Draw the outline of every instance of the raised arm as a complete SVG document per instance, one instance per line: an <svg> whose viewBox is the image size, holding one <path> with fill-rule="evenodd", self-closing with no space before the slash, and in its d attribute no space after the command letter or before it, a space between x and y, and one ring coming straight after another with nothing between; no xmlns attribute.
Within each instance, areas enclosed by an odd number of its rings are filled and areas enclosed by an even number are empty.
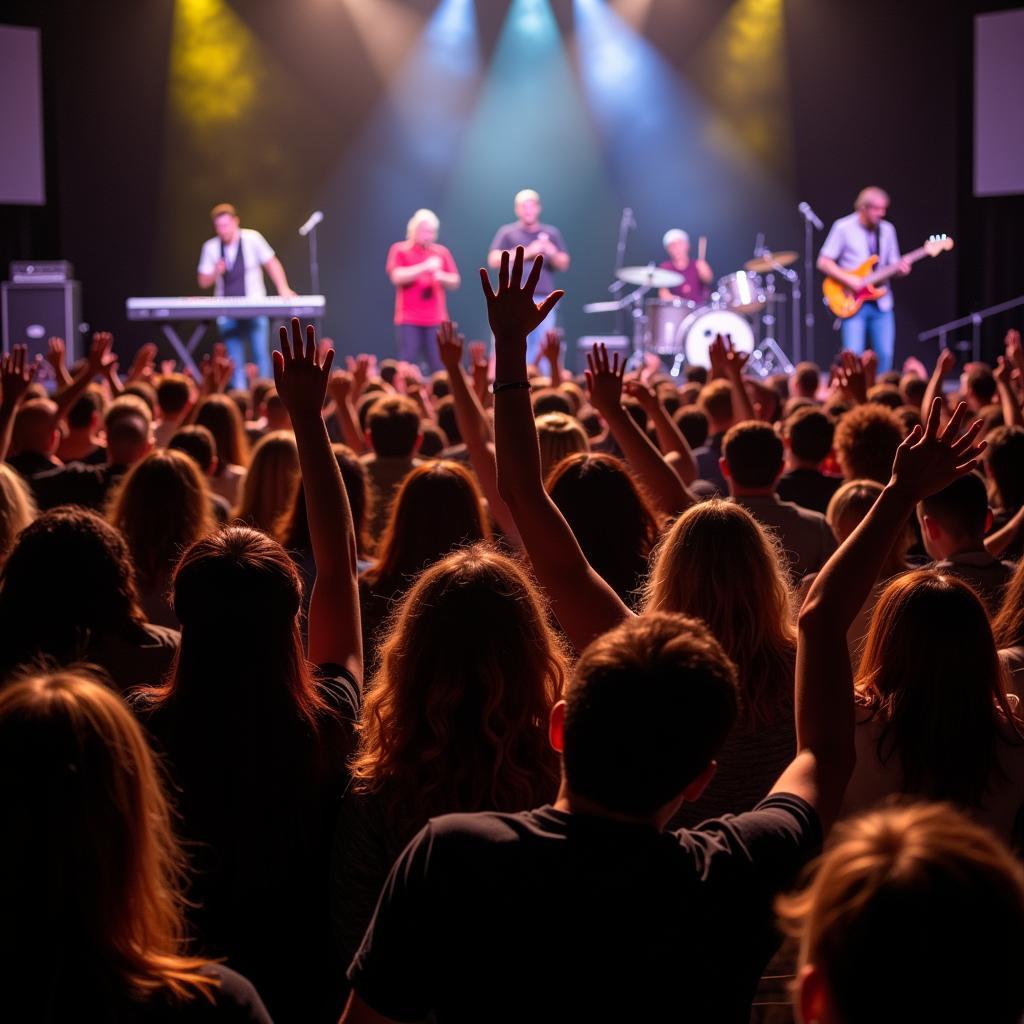
<svg viewBox="0 0 1024 1024"><path fill-rule="evenodd" d="M306 326L304 343L298 318L291 319L291 338L286 327L280 329L281 351L273 353L275 384L290 417L295 434L316 572L310 600L308 624L308 658L316 664L334 663L345 667L361 682L363 666L360 609L358 598L356 540L350 505L322 415L322 410L334 354L330 349L321 364L313 325Z"/></svg>
<svg viewBox="0 0 1024 1024"><path fill-rule="evenodd" d="M556 330L550 330L546 332L538 357L547 360L550 368L550 378L553 387L557 387L562 381L563 375L561 364L562 340L560 332Z"/></svg>
<svg viewBox="0 0 1024 1024"><path fill-rule="evenodd" d="M277 291L278 295L288 297L297 295L291 287L287 279L286 273L280 260L277 256L272 256L267 262L263 264L263 268L271 279Z"/></svg>
<svg viewBox="0 0 1024 1024"><path fill-rule="evenodd" d="M571 643L579 650L632 613L587 562L570 527L544 489L541 478L539 449L531 403L526 361L526 336L542 322L564 293L555 290L539 307L533 299L542 263L538 257L523 287L524 250L519 247L511 264L507 252L501 259L497 291L492 290L487 271L481 268L480 274L496 349L495 416L498 491L508 506L538 578L548 595L556 616Z"/></svg>
<svg viewBox="0 0 1024 1024"><path fill-rule="evenodd" d="M756 420L757 415L743 382L743 371L749 358L749 354L739 352L734 348L730 335L716 335L709 348L709 355L713 376L722 377L729 381L731 388L735 421Z"/></svg>
<svg viewBox="0 0 1024 1024"><path fill-rule="evenodd" d="M6 459L10 446L14 420L18 408L37 371L37 364L27 361L27 345L14 345L9 353L4 354L0 360L0 462Z"/></svg>
<svg viewBox="0 0 1024 1024"><path fill-rule="evenodd" d="M455 323L445 321L436 335L440 359L448 374L450 390L454 403L457 424L479 484L490 507L491 514L503 533L515 544L522 544L512 514L498 492L496 462L490 426L475 393L470 389L461 365L464 337L457 332Z"/></svg>
<svg viewBox="0 0 1024 1024"><path fill-rule="evenodd" d="M936 397L941 399L943 410L945 410L945 400L943 394L943 381L945 377L952 369L955 364L956 357L950 350L944 349L939 356L928 383L922 402L922 410L930 410Z"/></svg>
<svg viewBox="0 0 1024 1024"><path fill-rule="evenodd" d="M70 385L74 381L66 365L66 347L64 339L57 337L51 337L48 341L48 351L44 358L52 367L56 380L56 386L58 391Z"/></svg>
<svg viewBox="0 0 1024 1024"><path fill-rule="evenodd" d="M358 454L366 450L365 438L359 426L358 416L351 400L351 394L353 387L352 375L343 371L335 371L331 376L328 387L334 403L334 414L344 442Z"/></svg>
<svg viewBox="0 0 1024 1024"><path fill-rule="evenodd" d="M93 337L86 365L73 380L71 384L56 395L54 399L58 410L58 419L63 419L97 374L109 377L112 373L116 374L117 356L112 352L113 336L108 332L95 332Z"/></svg>
<svg viewBox="0 0 1024 1024"><path fill-rule="evenodd" d="M979 421L962 431L967 408L961 403L944 430L940 430L940 406L936 400L930 408L926 428L916 427L898 448L890 481L865 518L820 571L808 593L799 618L799 638L796 669L796 716L798 757L774 786L774 792L794 792L815 805L825 827L835 818L855 760L852 674L846 639L847 631L877 581L882 565L918 502L974 468L985 443L974 443L982 425Z"/></svg>
<svg viewBox="0 0 1024 1024"><path fill-rule="evenodd" d="M1009 355L999 356L994 374L1004 420L1005 426L1017 426L1024 425L1024 414L1022 414L1021 406L1013 390L1012 381L1013 368ZM1006 349L1009 349L1009 335ZM1017 334L1011 330L1010 334Z"/></svg>
<svg viewBox="0 0 1024 1024"><path fill-rule="evenodd" d="M638 401L654 425L660 449L666 459L679 475L685 485L689 485L697 478L698 468L691 449L678 425L668 414L655 388L650 387L639 380L625 381L625 389L629 395Z"/></svg>
<svg viewBox="0 0 1024 1024"><path fill-rule="evenodd" d="M622 406L621 397L624 363L620 364L619 355L615 353L610 362L606 347L598 343L588 357L587 382L592 404L603 417L631 468L662 514L668 516L675 516L695 501L676 472L665 460L633 418Z"/></svg>

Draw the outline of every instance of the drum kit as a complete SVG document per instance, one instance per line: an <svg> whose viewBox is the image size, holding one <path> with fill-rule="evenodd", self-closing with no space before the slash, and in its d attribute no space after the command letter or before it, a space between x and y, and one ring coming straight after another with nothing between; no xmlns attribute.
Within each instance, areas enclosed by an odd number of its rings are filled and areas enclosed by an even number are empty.
<svg viewBox="0 0 1024 1024"><path fill-rule="evenodd" d="M618 282L635 287L631 293L616 301L591 303L583 307L587 313L613 312L631 307L633 324L633 361L639 363L649 352L671 361L671 375L678 376L685 365L708 367L710 346L716 335L729 335L736 350L750 354L749 368L763 377L779 372L792 373L793 365L774 337L777 305L787 298L776 290L775 275L780 274L791 282L793 274L786 269L798 259L797 252L761 250L758 256L746 262L742 270L720 278L706 305L680 298L664 299L644 296L653 289L671 289L684 283L683 274L652 265L623 267L615 272Z"/></svg>

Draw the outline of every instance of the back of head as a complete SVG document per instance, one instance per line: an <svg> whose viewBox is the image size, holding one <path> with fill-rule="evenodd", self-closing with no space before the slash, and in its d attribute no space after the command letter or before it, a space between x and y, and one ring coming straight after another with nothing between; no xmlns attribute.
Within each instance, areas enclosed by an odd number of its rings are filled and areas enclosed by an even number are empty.
<svg viewBox="0 0 1024 1024"><path fill-rule="evenodd" d="M368 582L386 591L404 587L410 578L454 549L490 539L491 533L479 489L472 475L460 463L442 460L415 467L404 479L392 503L388 522L378 545L378 563L364 575Z"/></svg>
<svg viewBox="0 0 1024 1024"><path fill-rule="evenodd" d="M569 524L588 560L595 570L627 604L636 604L638 588L646 575L649 556L658 535L658 523L646 497L639 491L629 471L619 459L603 453L576 453L561 460L549 473L545 486L550 496ZM609 530L609 522L616 524Z"/></svg>
<svg viewBox="0 0 1024 1024"><path fill-rule="evenodd" d="M1015 720L1006 698L1004 673L998 657L987 613L974 591L957 577L921 570L900 575L887 585L875 606L857 679L858 698L882 723L876 754L884 763L894 756L903 769L903 791L966 806L978 806L998 768L997 749L1000 733L998 708L1008 724Z"/></svg>
<svg viewBox="0 0 1024 1024"><path fill-rule="evenodd" d="M151 420L155 415L158 409L158 400L155 388L144 380L137 380L126 385L121 397L135 398L147 407Z"/></svg>
<svg viewBox="0 0 1024 1024"><path fill-rule="evenodd" d="M216 443L212 433L205 427L197 425L188 425L178 429L170 439L168 443L169 449L182 451L189 455L196 463L204 475L210 475L217 457Z"/></svg>
<svg viewBox="0 0 1024 1024"><path fill-rule="evenodd" d="M988 447L983 455L987 472L996 487L1000 506L1008 511L1014 511L1024 505L1024 427L1015 426L994 429L986 438Z"/></svg>
<svg viewBox="0 0 1024 1024"><path fill-rule="evenodd" d="M735 667L709 630L701 621L676 614L653 612L629 620L594 641L581 654L566 694L563 764L565 778L571 793L590 799L607 810L635 817L648 817L679 796L712 761L736 719L739 700ZM622 719L625 708L633 708L638 719L627 726Z"/></svg>
<svg viewBox="0 0 1024 1024"><path fill-rule="evenodd" d="M882 405L895 411L903 405L903 399L898 386L878 382L867 391L867 402Z"/></svg>
<svg viewBox="0 0 1024 1024"><path fill-rule="evenodd" d="M443 430L435 422L421 422L421 439L418 451L418 455L423 459L438 458L450 446L448 438Z"/></svg>
<svg viewBox="0 0 1024 1024"><path fill-rule="evenodd" d="M892 410L877 404L865 404L856 407L843 415L836 428L834 440L837 458L846 479L864 478L872 479L884 484L889 480L896 451L904 437L901 423Z"/></svg>
<svg viewBox="0 0 1024 1024"><path fill-rule="evenodd" d="M2 565L12 547L19 532L31 523L36 514L36 505L31 491L25 479L14 469L4 462L0 462L0 567Z"/></svg>
<svg viewBox="0 0 1024 1024"><path fill-rule="evenodd" d="M789 380L789 389L791 397L802 397L814 400L821 381L821 371L817 364L810 362L799 362Z"/></svg>
<svg viewBox="0 0 1024 1024"><path fill-rule="evenodd" d="M698 401L698 405L705 413L709 421L711 433L715 434L722 433L734 423L734 412L731 387L728 381L720 380L713 380L702 388Z"/></svg>
<svg viewBox="0 0 1024 1024"><path fill-rule="evenodd" d="M978 473L969 473L953 481L941 490L922 500L918 507L921 514L938 524L950 538L965 545L974 544L978 549L982 546L989 513L988 497L985 483Z"/></svg>
<svg viewBox="0 0 1024 1024"><path fill-rule="evenodd" d="M984 364L972 364L966 373L964 381L968 398L972 399L972 405L976 408L980 408L992 403L997 392L997 385L991 368Z"/></svg>
<svg viewBox="0 0 1024 1024"><path fill-rule="evenodd" d="M11 449L14 454L31 453L41 455L52 455L59 441L57 412L57 405L49 399L29 399L21 403L16 412L12 430Z"/></svg>
<svg viewBox="0 0 1024 1024"><path fill-rule="evenodd" d="M31 975L58 971L138 997L163 986L186 998L214 982L196 974L203 961L183 959L182 898L177 881L185 862L173 836L170 813L145 736L124 703L108 688L86 676L66 673L25 679L0 689L0 812L5 822L5 841L0 846L0 871L6 881L3 953L7 970L20 963Z"/></svg>
<svg viewBox="0 0 1024 1024"><path fill-rule="evenodd" d="M215 726L245 720L253 732L280 730L282 721L315 727L322 702L306 664L299 634L298 619L302 586L295 566L281 545L260 531L245 526L230 526L197 541L184 553L175 570L173 582L174 610L181 625L181 642L171 681L159 695L159 703L171 702L181 713L178 718L187 724L198 713ZM230 731L245 732L232 724Z"/></svg>
<svg viewBox="0 0 1024 1024"><path fill-rule="evenodd" d="M797 410L786 420L784 431L793 457L803 463L819 465L827 458L832 449L835 428L832 420L817 407L808 406Z"/></svg>
<svg viewBox="0 0 1024 1024"><path fill-rule="evenodd" d="M927 381L915 374L908 373L901 378L899 388L903 403L918 409L922 406L927 387Z"/></svg>
<svg viewBox="0 0 1024 1024"><path fill-rule="evenodd" d="M838 543L842 543L863 519L884 490L881 484L872 480L851 480L842 484L830 499L826 514L826 518Z"/></svg>
<svg viewBox="0 0 1024 1024"><path fill-rule="evenodd" d="M878 810L838 825L805 891L778 901L783 927L800 942L802 1019L813 1019L824 1001L835 1024L895 1024L910 1021L984 1021L988 1024L1015 1024L1024 1009L1024 976L1019 968L1024 951L1024 874L1018 861L991 833L946 805L915 804Z"/></svg>
<svg viewBox="0 0 1024 1024"><path fill-rule="evenodd" d="M152 423L152 413L147 403L136 395L126 393L122 393L109 404L104 415L104 429L109 432L117 423L120 418L132 416L141 417L149 427Z"/></svg>
<svg viewBox="0 0 1024 1024"><path fill-rule="evenodd" d="M462 443L462 438L456 418L454 398L447 394L437 402L435 408L438 425L448 440L450 445L457 445Z"/></svg>
<svg viewBox="0 0 1024 1024"><path fill-rule="evenodd" d="M570 399L561 389L551 388L543 388L532 395L532 405L535 416L539 417L546 414L556 413L573 416L576 412Z"/></svg>
<svg viewBox="0 0 1024 1024"><path fill-rule="evenodd" d="M253 449L248 471L242 485L242 492L236 515L245 522L268 533L272 532L282 513L291 506L299 479L298 451L294 435L291 431L272 431L262 437Z"/></svg>
<svg viewBox="0 0 1024 1024"><path fill-rule="evenodd" d="M696 384L702 387L708 382L708 370L706 367L697 365L687 365L684 371L684 378L686 382Z"/></svg>
<svg viewBox="0 0 1024 1024"><path fill-rule="evenodd" d="M791 596L783 561L772 538L743 507L725 500L710 500L688 508L669 529L655 553L645 595L646 614L654 611L673 612L701 618L740 669L740 682L744 697L744 724L774 723L791 712L793 660L795 655L795 631L792 623Z"/></svg>
<svg viewBox="0 0 1024 1024"><path fill-rule="evenodd" d="M108 462L112 465L121 466L130 466L135 464L147 454L152 444L150 423L141 415L134 411L121 412L106 425L107 453Z"/></svg>
<svg viewBox="0 0 1024 1024"><path fill-rule="evenodd" d="M0 616L6 640L0 647L0 675L36 655L46 655L64 663L82 658L91 635L132 633L143 620L139 610L134 571L128 548L120 533L95 513L77 506L64 506L43 513L20 533L0 573Z"/></svg>
<svg viewBox="0 0 1024 1024"><path fill-rule="evenodd" d="M679 408L674 417L676 423L679 427L691 449L695 449L704 446L707 440L709 431L709 424L706 414L696 406L683 406Z"/></svg>
<svg viewBox="0 0 1024 1024"><path fill-rule="evenodd" d="M190 401L191 391L189 379L182 374L173 373L163 376L156 388L158 407L163 415L169 417L176 417L184 411Z"/></svg>
<svg viewBox="0 0 1024 1024"><path fill-rule="evenodd" d="M151 452L127 473L112 496L108 514L109 521L118 528L127 541L140 583L145 589L165 580L181 552L193 542L211 531L214 525L205 479L195 462L183 452L167 449Z"/></svg>
<svg viewBox="0 0 1024 1024"><path fill-rule="evenodd" d="M66 418L69 428L76 431L88 430L96 425L104 406L104 394L96 385L89 385L67 412Z"/></svg>
<svg viewBox="0 0 1024 1024"><path fill-rule="evenodd" d="M546 477L550 472L563 458L574 453L589 451L589 440L581 424L572 416L562 412L549 412L537 417L536 426L540 451L542 477Z"/></svg>
<svg viewBox="0 0 1024 1024"><path fill-rule="evenodd" d="M450 554L421 573L397 607L380 654L380 667L368 688L362 719L359 753L352 765L356 788L381 794L399 821L459 810L523 809L554 797L558 766L547 740L547 717L563 686L566 661L548 622L544 605L523 569L513 560L482 544Z"/></svg>
<svg viewBox="0 0 1024 1024"><path fill-rule="evenodd" d="M723 441L722 454L727 465L730 484L743 489L760 489L773 488L784 466L784 445L771 426L764 422L744 421L730 428Z"/></svg>
<svg viewBox="0 0 1024 1024"><path fill-rule="evenodd" d="M374 451L379 457L411 457L415 450L420 430L420 412L413 401L402 396L389 396L375 400L367 416L367 426Z"/></svg>
<svg viewBox="0 0 1024 1024"><path fill-rule="evenodd" d="M222 466L232 465L247 466L249 461L249 443L244 427L244 420L237 404L228 396L221 394L206 395L200 402L195 417L195 422L208 428L213 435L217 446L218 457Z"/></svg>

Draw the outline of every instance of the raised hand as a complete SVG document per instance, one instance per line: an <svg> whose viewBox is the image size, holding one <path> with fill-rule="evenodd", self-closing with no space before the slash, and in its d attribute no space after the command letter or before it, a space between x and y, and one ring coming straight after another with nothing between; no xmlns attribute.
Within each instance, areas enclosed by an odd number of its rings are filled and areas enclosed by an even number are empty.
<svg viewBox="0 0 1024 1024"><path fill-rule="evenodd" d="M864 371L866 388L869 389L875 384L879 362L877 354L871 349L866 349L862 352L860 360Z"/></svg>
<svg viewBox="0 0 1024 1024"><path fill-rule="evenodd" d="M514 259L510 261L508 251L502 252L497 291L492 289L487 270L480 268L481 282L488 308L488 320L499 351L510 344L521 345L524 357L527 336L541 324L564 294L561 290L554 291L539 306L533 299L544 261L543 255L538 255L524 284L523 280L524 248L517 246Z"/></svg>
<svg viewBox="0 0 1024 1024"><path fill-rule="evenodd" d="M632 379L624 382L624 389L628 395L636 400L649 416L653 415L659 403L659 399L655 390L638 379Z"/></svg>
<svg viewBox="0 0 1024 1024"><path fill-rule="evenodd" d="M284 325L280 329L281 350L273 352L274 377L277 390L294 424L322 418L322 411L335 350L328 350L321 363L314 326L308 323L305 329L305 346L299 318L293 317L291 321L291 333Z"/></svg>
<svg viewBox="0 0 1024 1024"><path fill-rule="evenodd" d="M621 407L621 396L625 366L625 362L620 363L619 353L614 353L610 361L606 347L603 343L598 343L587 356L588 370L584 373L591 398L591 403L606 419Z"/></svg>
<svg viewBox="0 0 1024 1024"><path fill-rule="evenodd" d="M33 380L38 369L38 361L28 361L26 345L14 345L9 353L4 354L0 363L0 403L9 410L14 408L20 403Z"/></svg>
<svg viewBox="0 0 1024 1024"><path fill-rule="evenodd" d="M351 392L353 383L351 375L345 371L338 370L331 374L328 384L328 391L336 404L341 405L346 402ZM326 359L326 353L321 346L322 358Z"/></svg>
<svg viewBox="0 0 1024 1024"><path fill-rule="evenodd" d="M371 365L371 356L361 352L356 358L350 356L346 358L346 364L353 381L353 397L358 398L362 393L369 378Z"/></svg>
<svg viewBox="0 0 1024 1024"><path fill-rule="evenodd" d="M439 355L442 364L449 375L460 372L464 345L464 336L457 332L457 324L450 321L446 321L441 324L436 336Z"/></svg>
<svg viewBox="0 0 1024 1024"><path fill-rule="evenodd" d="M87 361L88 369L91 377L108 372L111 365L119 362L116 354L112 352L113 336L110 332L94 332Z"/></svg>
<svg viewBox="0 0 1024 1024"><path fill-rule="evenodd" d="M1012 385L1013 368L1008 360L1006 356L1001 355L997 357L997 364L993 372L994 377L997 382L1008 387Z"/></svg>
<svg viewBox="0 0 1024 1024"><path fill-rule="evenodd" d="M838 389L842 396L854 404L861 404L867 401L867 385L864 365L853 352L843 351L840 355L840 364L836 371L835 377Z"/></svg>
<svg viewBox="0 0 1024 1024"><path fill-rule="evenodd" d="M939 430L941 403L937 397L932 403L925 427L917 426L897 449L890 486L916 502L943 489L956 479L970 472L977 466L979 457L986 447L986 441L975 442L983 426L982 420L976 420L964 431L963 425L967 416L967 405L961 401L943 430Z"/></svg>
<svg viewBox="0 0 1024 1024"><path fill-rule="evenodd" d="M160 361L160 372L161 376L166 377L175 373L178 365L174 359L165 359Z"/></svg>
<svg viewBox="0 0 1024 1024"><path fill-rule="evenodd" d="M944 349L939 355L934 372L942 377L947 376L953 369L956 362L956 355L948 349Z"/></svg>
<svg viewBox="0 0 1024 1024"><path fill-rule="evenodd" d="M152 343L145 343L139 349L134 358L128 373L128 381L147 380L153 376L153 369L157 352L157 346Z"/></svg>
<svg viewBox="0 0 1024 1024"><path fill-rule="evenodd" d="M739 381L749 358L749 354L740 352L735 349L732 342L731 335L722 335L718 334L709 347L709 357L714 377L726 377L734 381Z"/></svg>
<svg viewBox="0 0 1024 1024"><path fill-rule="evenodd" d="M66 348L64 339L57 337L51 337L48 341L48 350L44 357L46 361L52 366L59 382L62 378L65 365L66 355Z"/></svg>
<svg viewBox="0 0 1024 1024"><path fill-rule="evenodd" d="M556 365L560 358L562 347L562 340L561 333L557 330L550 330L545 332L545 336L539 351L539 357L546 359L552 366Z"/></svg>

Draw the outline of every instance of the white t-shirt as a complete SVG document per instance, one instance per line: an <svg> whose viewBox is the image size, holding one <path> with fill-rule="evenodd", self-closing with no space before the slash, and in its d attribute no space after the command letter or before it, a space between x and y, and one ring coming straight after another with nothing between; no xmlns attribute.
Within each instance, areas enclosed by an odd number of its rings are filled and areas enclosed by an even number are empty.
<svg viewBox="0 0 1024 1024"><path fill-rule="evenodd" d="M228 267L232 266L237 258L239 245L243 250L245 269L245 293L247 297L267 296L263 272L263 265L275 256L275 252L263 236L254 229L240 228L239 233L239 240L225 247L224 257ZM214 274L217 262L221 259L221 241L218 236L206 241L203 245L197 270L201 274ZM223 295L223 276L216 280L214 294L218 296Z"/></svg>
<svg viewBox="0 0 1024 1024"><path fill-rule="evenodd" d="M841 269L852 270L858 267L873 254L873 234L860 221L859 214L855 212L834 222L819 252L819 256L824 256L836 262ZM900 259L900 252L895 228L890 221L882 220L877 235L879 267L896 262ZM876 301L880 312L893 309L892 289Z"/></svg>

